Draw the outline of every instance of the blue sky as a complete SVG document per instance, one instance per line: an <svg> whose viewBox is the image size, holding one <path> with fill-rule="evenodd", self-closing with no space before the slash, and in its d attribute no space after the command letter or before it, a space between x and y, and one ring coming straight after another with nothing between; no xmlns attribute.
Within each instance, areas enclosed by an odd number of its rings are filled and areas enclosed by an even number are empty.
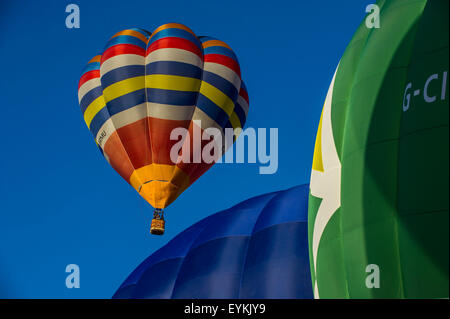
<svg viewBox="0 0 450 319"><path fill-rule="evenodd" d="M0 80L2 119L0 130L2 138L0 208L0 298L109 298L125 278L143 259L162 246L182 230L214 212L225 209L249 197L309 182L315 135L324 99L335 68L354 32L365 16L365 8L371 1L218 1L214 0L166 1L29 1L19 0L0 3L0 52L1 74ZM279 128L279 164L277 174L260 176L257 164L217 164L186 191L166 210L166 235L158 237L148 234L153 210L107 163L99 152L82 118L77 99L77 84L84 66L93 56L100 53L107 40L116 32L131 27L140 27L150 31L167 22L179 22L188 26L198 35L209 35L226 41L237 53L250 98L250 110L246 126L257 128ZM72 263L80 265L80 289L67 289L65 285L65 266ZM65 7L71 3L79 5L81 13L81 29L67 29Z"/></svg>

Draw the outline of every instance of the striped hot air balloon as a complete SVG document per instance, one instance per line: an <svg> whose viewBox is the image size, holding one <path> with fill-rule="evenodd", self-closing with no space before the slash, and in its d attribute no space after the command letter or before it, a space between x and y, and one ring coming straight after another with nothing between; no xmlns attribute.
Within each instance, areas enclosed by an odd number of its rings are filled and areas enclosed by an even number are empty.
<svg viewBox="0 0 450 319"><path fill-rule="evenodd" d="M186 26L174 22L157 27L152 34L142 29L129 29L116 33L108 42L102 54L94 57L87 65L79 82L78 92L79 102L84 119L103 155L114 169L148 202L156 209L152 222L151 233L160 234L164 232L163 210L217 161L230 144L216 138L206 130L213 128L223 136L225 128L239 129L244 126L249 106L248 94L242 81L240 68L236 55L226 43L210 37L198 37ZM196 158L206 145L213 146L213 162ZM178 127L190 133L177 139L170 135ZM171 150L180 143L183 151L171 156ZM196 134L210 138L198 144L194 139Z"/></svg>

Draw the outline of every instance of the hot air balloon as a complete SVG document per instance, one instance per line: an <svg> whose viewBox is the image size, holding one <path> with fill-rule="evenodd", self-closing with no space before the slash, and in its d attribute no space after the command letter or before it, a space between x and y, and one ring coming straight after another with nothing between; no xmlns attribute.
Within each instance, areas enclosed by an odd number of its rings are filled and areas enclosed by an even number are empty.
<svg viewBox="0 0 450 319"><path fill-rule="evenodd" d="M181 298L185 299L198 298L252 298L306 298L311 299L313 295L309 265L307 216L309 185L302 185L285 190L262 195L247 200L233 207L209 216L183 231L164 246L151 255L138 266L121 285L113 297L118 299L133 298Z"/></svg>
<svg viewBox="0 0 450 319"><path fill-rule="evenodd" d="M224 137L223 129L232 128L238 133L245 123L249 104L247 91L241 79L240 67L236 55L226 43L211 37L198 37L186 26L175 22L159 26L152 34L142 29L129 29L116 33L107 43L102 54L94 57L87 65L80 79L78 89L79 102L84 119L103 155L113 168L149 203L155 208L151 229L152 234L164 234L163 210L214 164L232 143L221 140L208 130L214 129ZM200 156L207 146L213 160L207 160ZM176 136L177 129L183 129L186 133ZM202 141L198 142L195 136L202 136Z"/></svg>
<svg viewBox="0 0 450 319"><path fill-rule="evenodd" d="M368 28L364 20L347 48L337 68L328 91L320 120L316 141L310 185L309 214L309 236L311 269L315 298L449 298L449 222L448 199L449 184L448 77L448 0L418 1L379 1L380 15L380 28Z"/></svg>

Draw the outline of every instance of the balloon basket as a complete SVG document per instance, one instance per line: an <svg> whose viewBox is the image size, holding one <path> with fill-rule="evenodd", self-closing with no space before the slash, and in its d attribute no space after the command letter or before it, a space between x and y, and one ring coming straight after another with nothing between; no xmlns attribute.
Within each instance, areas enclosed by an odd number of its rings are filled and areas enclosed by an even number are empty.
<svg viewBox="0 0 450 319"><path fill-rule="evenodd" d="M155 209L154 215L151 224L150 233L156 235L163 235L165 230L165 223L163 215L163 211L160 209Z"/></svg>

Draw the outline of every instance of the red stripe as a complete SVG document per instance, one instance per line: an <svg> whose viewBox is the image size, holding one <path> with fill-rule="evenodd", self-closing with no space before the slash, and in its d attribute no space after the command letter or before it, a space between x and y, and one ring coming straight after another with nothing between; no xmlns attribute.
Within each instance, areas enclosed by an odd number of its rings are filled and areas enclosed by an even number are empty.
<svg viewBox="0 0 450 319"><path fill-rule="evenodd" d="M249 97L247 91L243 88L241 88L239 95L243 97L249 105Z"/></svg>
<svg viewBox="0 0 450 319"><path fill-rule="evenodd" d="M214 140L211 136L209 140L194 141L194 128L199 131L199 136L203 136L204 130L199 127L198 125L191 121L189 128L189 134L186 138L184 143L188 143L189 153L189 162L184 162L183 160L179 163L177 165L181 170L189 176L190 180L189 179L190 185L212 166L216 162L210 163L204 162L202 157L203 151L205 146ZM194 158L194 154L200 154L200 163L195 163ZM184 154L181 152L181 157Z"/></svg>
<svg viewBox="0 0 450 319"><path fill-rule="evenodd" d="M98 70L92 70L83 74L79 81L78 89L86 82L94 78L99 78L100 76L100 71Z"/></svg>
<svg viewBox="0 0 450 319"><path fill-rule="evenodd" d="M142 48L138 46L130 44L119 44L111 47L106 50L102 55L101 60L101 64L103 64L108 59L118 55L125 54L134 54L139 55L144 57L145 55L145 50Z"/></svg>
<svg viewBox="0 0 450 319"><path fill-rule="evenodd" d="M153 154L153 162L160 164L174 165L175 163L171 161L170 154L171 150L174 145L180 141L178 140L171 140L170 138L172 131L176 128L183 128L188 129L191 122L190 120L171 120L149 117L148 118L148 126L150 131L151 143L151 147Z"/></svg>
<svg viewBox="0 0 450 319"><path fill-rule="evenodd" d="M177 37L167 37L158 40L152 43L147 49L146 55L147 55L156 50L164 48L174 48L183 49L194 53L200 57L203 61L203 54L200 48L194 43L186 39L181 38Z"/></svg>
<svg viewBox="0 0 450 319"><path fill-rule="evenodd" d="M241 77L240 68L238 63L233 59L227 56L219 54L208 54L204 56L204 62L208 62L221 64L231 69L235 72Z"/></svg>
<svg viewBox="0 0 450 319"><path fill-rule="evenodd" d="M130 161L135 169L148 165L152 163L152 156L150 146L150 142L146 122L146 117L135 122L131 123L116 130L118 135Z"/></svg>

